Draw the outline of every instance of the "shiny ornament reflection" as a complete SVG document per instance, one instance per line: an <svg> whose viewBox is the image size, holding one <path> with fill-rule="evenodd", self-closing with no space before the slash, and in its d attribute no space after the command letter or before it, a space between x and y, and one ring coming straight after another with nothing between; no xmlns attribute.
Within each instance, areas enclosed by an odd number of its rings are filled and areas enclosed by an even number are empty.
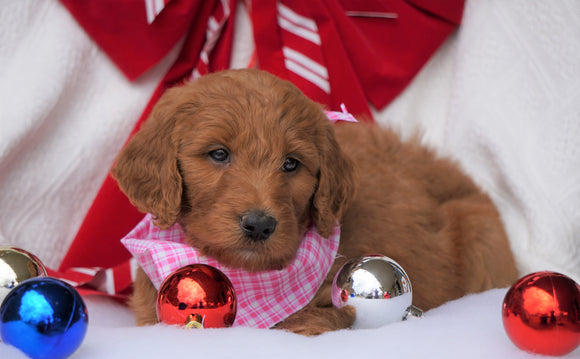
<svg viewBox="0 0 580 359"><path fill-rule="evenodd" d="M214 328L229 327L233 325L237 309L237 302L233 286L229 279L222 272L215 268L204 264L193 264L181 268L169 275L161 285L157 296L156 307L158 319L163 323L181 325L187 328Z"/></svg>
<svg viewBox="0 0 580 359"><path fill-rule="evenodd" d="M509 337L518 348L532 353L559 356L567 354L580 345L580 286L567 276L553 272L545 271L530 274L517 281L509 290L504 298L502 310L503 325Z"/></svg>
<svg viewBox="0 0 580 359"><path fill-rule="evenodd" d="M0 336L5 343L16 347L30 357L35 358L57 359L66 358L76 351L84 339L88 325L88 315L84 301L75 289L66 283L54 278L46 278L36 277L23 282L9 293L0 307Z"/></svg>
<svg viewBox="0 0 580 359"><path fill-rule="evenodd" d="M348 305L353 306L356 310L356 319L352 328L376 328L391 323L412 318L422 317L422 312L419 308L412 306L412 290L411 283L407 275L400 265L390 258L382 255L370 255L354 258L346 262L338 271L333 281L331 293L333 304L339 308Z"/></svg>
<svg viewBox="0 0 580 359"><path fill-rule="evenodd" d="M47 275L45 267L38 257L23 249L11 246L0 246L0 304L10 291L23 281L36 277L44 277Z"/></svg>

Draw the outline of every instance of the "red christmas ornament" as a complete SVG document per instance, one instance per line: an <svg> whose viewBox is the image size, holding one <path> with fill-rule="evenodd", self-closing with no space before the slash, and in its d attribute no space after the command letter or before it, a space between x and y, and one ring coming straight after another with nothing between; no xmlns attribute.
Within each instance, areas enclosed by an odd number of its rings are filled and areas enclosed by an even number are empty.
<svg viewBox="0 0 580 359"><path fill-rule="evenodd" d="M167 277L160 286L157 297L156 308L158 319L163 323L182 325L189 328L215 328L230 327L234 323L237 307L237 302L232 283L222 272L215 268L204 264L194 264L180 268Z"/></svg>
<svg viewBox="0 0 580 359"><path fill-rule="evenodd" d="M560 356L569 353L580 345L580 286L569 277L555 272L544 271L530 274L517 281L510 289L504 298L502 314L504 327L509 337L516 346L523 350L538 354Z"/></svg>

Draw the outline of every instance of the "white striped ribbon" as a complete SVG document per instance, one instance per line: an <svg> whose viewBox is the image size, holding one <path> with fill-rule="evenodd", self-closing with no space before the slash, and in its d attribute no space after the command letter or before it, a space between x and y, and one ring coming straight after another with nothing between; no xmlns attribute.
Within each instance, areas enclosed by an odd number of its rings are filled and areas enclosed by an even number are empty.
<svg viewBox="0 0 580 359"><path fill-rule="evenodd" d="M315 85L327 94L330 94L330 87L328 71L324 65L308 56L296 49L285 46L282 48L285 61L285 67L291 72ZM282 30L290 33L319 47L321 43L318 27L315 21L297 13L278 1L277 5L278 15L278 24Z"/></svg>
<svg viewBox="0 0 580 359"><path fill-rule="evenodd" d="M151 24L163 9L170 0L144 0L145 2L146 13L147 19L148 24Z"/></svg>

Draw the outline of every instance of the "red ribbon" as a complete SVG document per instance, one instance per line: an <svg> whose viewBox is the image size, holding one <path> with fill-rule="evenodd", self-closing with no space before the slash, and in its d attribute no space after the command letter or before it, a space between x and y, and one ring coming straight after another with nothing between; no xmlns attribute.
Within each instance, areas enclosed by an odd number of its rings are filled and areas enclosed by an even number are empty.
<svg viewBox="0 0 580 359"><path fill-rule="evenodd" d="M380 109L394 99L406 86L447 37L460 24L464 0L429 1L425 0L394 0L387 2L344 0L285 0L278 2L267 0L251 0L247 4L253 27L257 59L256 66L293 82L310 97L332 109L338 109L343 102L352 113L361 115L364 120L373 121L368 102ZM94 1L60 0L83 28L132 82L160 61L183 38L183 44L179 56L164 78L144 111L133 133L137 130L165 89L191 77L195 68L202 74L229 68L233 40L236 0L164 0L164 8L148 23L146 0L104 0ZM59 269L61 273L72 267L99 267L110 268L124 264L131 257L119 240L134 227L142 217L120 191L112 177L107 177ZM229 6L230 13L224 22L214 46L208 46L207 30L209 22L224 15L223 6ZM297 57L288 57L297 53L316 60L327 71L317 73ZM305 39L290 30L302 27L320 37L320 44ZM318 85L297 73L305 69L316 74ZM209 48L207 65L199 55ZM289 70L288 65L294 66L295 71Z"/></svg>

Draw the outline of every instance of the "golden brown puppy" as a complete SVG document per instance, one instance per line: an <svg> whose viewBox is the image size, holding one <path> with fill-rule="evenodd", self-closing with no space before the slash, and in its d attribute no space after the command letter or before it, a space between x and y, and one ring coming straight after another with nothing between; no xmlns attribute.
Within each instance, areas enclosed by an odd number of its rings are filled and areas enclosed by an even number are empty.
<svg viewBox="0 0 580 359"><path fill-rule="evenodd" d="M183 227L190 245L227 266L255 271L279 268L292 261L305 231L312 220L326 238L337 221L342 227L339 256L311 304L276 326L309 336L351 326L356 315L353 308L334 309L331 302L330 285L336 272L345 259L373 253L388 255L400 263L413 283L413 304L426 310L469 293L510 285L517 277L514 261L498 212L488 197L450 161L438 158L416 141L404 143L391 131L363 124L331 124L320 106L307 98L293 85L267 73L254 70L233 70L208 75L194 82L168 90L155 107L149 119L122 151L112 172L123 190L140 211L152 213L162 229L178 223ZM156 323L155 289L144 273L139 271L131 304L139 325ZM257 236L244 229L240 219L249 213L260 218L263 229Z"/></svg>

